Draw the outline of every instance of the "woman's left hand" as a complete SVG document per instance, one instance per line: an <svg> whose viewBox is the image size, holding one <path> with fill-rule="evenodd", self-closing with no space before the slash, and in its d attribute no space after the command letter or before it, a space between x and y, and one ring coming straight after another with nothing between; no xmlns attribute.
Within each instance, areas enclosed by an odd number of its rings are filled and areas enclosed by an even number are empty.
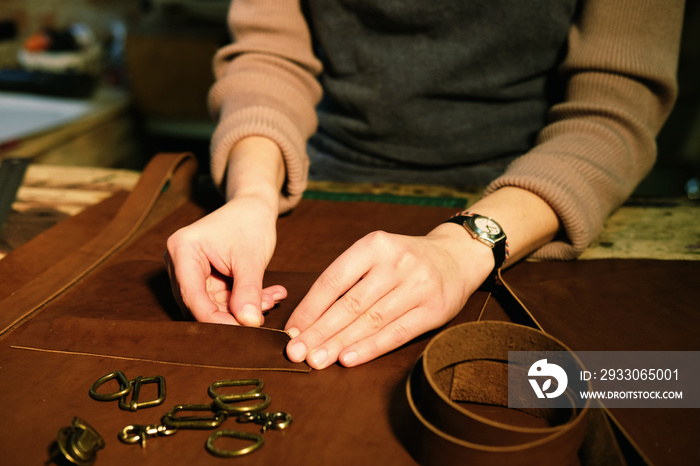
<svg viewBox="0 0 700 466"><path fill-rule="evenodd" d="M299 362L306 360L311 367L320 370L338 361L345 366L354 366L367 362L400 346L422 334L445 324L459 312L469 297L486 280L494 265L493 254L488 247L469 237L461 226L447 223L439 226L424 237L412 237L376 231L362 238L341 255L321 274L289 319L286 329L293 338L287 346L287 354L292 361Z"/></svg>

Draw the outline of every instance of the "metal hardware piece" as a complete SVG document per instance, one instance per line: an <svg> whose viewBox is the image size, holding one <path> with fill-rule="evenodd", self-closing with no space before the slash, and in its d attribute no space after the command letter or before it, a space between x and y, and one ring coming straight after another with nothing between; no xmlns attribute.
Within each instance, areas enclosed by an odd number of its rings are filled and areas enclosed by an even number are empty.
<svg viewBox="0 0 700 466"><path fill-rule="evenodd" d="M211 434L208 438L205 445L207 451L214 456L225 458L230 457L237 457L246 455L255 451L264 445L264 439L261 434L248 433L231 430L219 430ZM227 437L254 441L252 445L235 450L226 450L218 448L213 444L219 437Z"/></svg>
<svg viewBox="0 0 700 466"><path fill-rule="evenodd" d="M216 429L232 414L241 423L254 423L261 426L261 434L227 430L216 431L208 437L205 448L213 455L219 457L234 457L246 455L260 448L264 442L263 434L270 430L282 430L288 428L292 421L292 416L283 412L268 413L263 411L271 404L271 397L262 391L265 383L259 379L241 379L239 380L223 380L212 383L208 389L208 394L214 401L210 404L184 404L176 405L161 418L161 424L141 425L128 425L121 430L118 436L119 440L128 444L139 444L145 449L147 439L159 436L171 436L181 429ZM165 400L165 380L161 377L138 377L130 382L119 370L99 378L90 390L91 397L104 400L113 400L124 391L126 383L132 391L132 401L128 403L128 391L119 398L120 408L135 411L140 407L156 406ZM251 445L235 450L218 449L214 444L221 436L251 441ZM144 402L138 401L141 386L146 383L159 383L158 399ZM97 389L103 384L112 379L118 379L122 390L111 394L98 394ZM244 393L221 394L216 391L222 387L238 387L249 386L254 387ZM209 415L182 415L183 412L205 412ZM252 401L256 404L244 403Z"/></svg>
<svg viewBox="0 0 700 466"><path fill-rule="evenodd" d="M212 404L184 404L174 406L170 411L163 416L161 420L162 424L171 429L214 429L220 426L223 422L228 417L228 413L224 411L212 412ZM176 413L183 411L205 411L214 414L209 417L199 416L177 416Z"/></svg>
<svg viewBox="0 0 700 466"><path fill-rule="evenodd" d="M161 376L152 376L148 377L138 376L132 380L128 380L122 371L114 371L101 377L93 383L89 391L90 398L100 401L110 401L119 400L119 408L123 410L136 411L140 408L145 408L157 406L163 403L166 397L166 391L165 378ZM151 383L158 383L158 394L156 399L144 401L139 401L139 397L142 385ZM97 393L98 388L111 380L117 380L121 389L112 393ZM129 394L131 394L131 401L128 401Z"/></svg>
<svg viewBox="0 0 700 466"><path fill-rule="evenodd" d="M271 397L266 393L248 392L242 394L218 395L213 401L212 406L218 410L223 411L227 413L236 415L246 413L258 412L263 410L269 406L271 402ZM239 403L252 400L262 400L258 403L253 405L247 405L237 406L232 403Z"/></svg>
<svg viewBox="0 0 700 466"><path fill-rule="evenodd" d="M166 425L151 424L153 425L128 425L123 428L118 435L119 440L124 443L131 444L139 443L143 449L145 448L147 439L159 436L169 436L176 433L177 429L168 428Z"/></svg>
<svg viewBox="0 0 700 466"><path fill-rule="evenodd" d="M146 377L138 376L129 382L132 388L131 393L131 401L127 403L128 394L119 399L119 409L135 412L140 408L147 408L157 406L163 403L166 397L165 378L161 376L156 376ZM145 401L138 401L141 385L151 383L157 383L158 387L158 395L156 399Z"/></svg>
<svg viewBox="0 0 700 466"><path fill-rule="evenodd" d="M258 412L254 413L245 413L238 416L237 421L243 423L252 422L262 426L261 431L264 435L268 429L277 430L282 430L288 428L292 421L292 417L290 414L283 412L275 412L271 413L263 412Z"/></svg>
<svg viewBox="0 0 700 466"><path fill-rule="evenodd" d="M208 393L210 397L214 399L221 395L215 390L222 387L255 386L256 387L243 394L256 393L261 393L264 386L264 381L260 379L238 379L236 380L225 380L217 381L211 384L208 389Z"/></svg>
<svg viewBox="0 0 700 466"><path fill-rule="evenodd" d="M105 446L104 440L97 431L80 418L75 417L72 422L71 426L61 428L58 433L55 445L56 448L52 447L52 458L60 455L71 463L80 466L91 466L95 461L97 452Z"/></svg>
<svg viewBox="0 0 700 466"><path fill-rule="evenodd" d="M90 397L99 401L112 401L117 400L129 394L132 389L131 384L122 371L113 371L101 377L96 381L93 384L89 390ZM105 383L114 379L115 379L119 382L120 390L116 392L103 394L96 392L98 388Z"/></svg>

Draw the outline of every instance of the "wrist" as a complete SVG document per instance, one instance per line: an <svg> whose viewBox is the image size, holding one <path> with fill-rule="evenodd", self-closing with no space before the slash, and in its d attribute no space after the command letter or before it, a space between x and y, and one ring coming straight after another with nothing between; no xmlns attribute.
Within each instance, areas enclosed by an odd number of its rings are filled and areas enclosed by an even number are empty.
<svg viewBox="0 0 700 466"><path fill-rule="evenodd" d="M516 187L505 186L499 189L469 207L469 211L493 218L501 225L508 236L508 259L505 265L510 266L553 239L560 228L558 216L546 201L532 192Z"/></svg>
<svg viewBox="0 0 700 466"><path fill-rule="evenodd" d="M283 183L285 179L285 167L280 149L275 142L264 137L253 136L241 140L234 146L228 164L226 188L227 200L243 197L254 197L262 200L279 212L279 200Z"/></svg>
<svg viewBox="0 0 700 466"><path fill-rule="evenodd" d="M452 223L442 223L429 232L428 237L438 240L447 253L453 260L457 268L456 274L464 280L466 294L465 299L488 279L495 266L495 259L490 248L470 237L464 230L462 226Z"/></svg>

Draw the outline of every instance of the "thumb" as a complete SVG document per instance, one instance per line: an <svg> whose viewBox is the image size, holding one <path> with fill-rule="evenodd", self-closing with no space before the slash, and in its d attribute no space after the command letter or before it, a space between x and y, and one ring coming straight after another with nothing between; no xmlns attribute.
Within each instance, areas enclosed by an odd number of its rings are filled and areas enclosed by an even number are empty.
<svg viewBox="0 0 700 466"><path fill-rule="evenodd" d="M262 287L264 268L249 265L242 268L240 272L234 276L230 304L230 308L237 322L246 326L261 326L264 320L261 307L262 305Z"/></svg>

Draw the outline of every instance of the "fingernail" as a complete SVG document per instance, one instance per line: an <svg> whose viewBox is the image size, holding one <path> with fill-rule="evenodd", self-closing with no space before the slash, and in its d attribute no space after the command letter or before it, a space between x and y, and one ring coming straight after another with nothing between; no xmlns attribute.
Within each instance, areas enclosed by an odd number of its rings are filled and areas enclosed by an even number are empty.
<svg viewBox="0 0 700 466"><path fill-rule="evenodd" d="M225 304L229 302L230 298L230 292L226 290L222 290L222 291L217 292L214 296L215 301L218 303Z"/></svg>
<svg viewBox="0 0 700 466"><path fill-rule="evenodd" d="M296 338L300 333L300 332L296 327L292 327L286 330L286 331L291 337L292 338Z"/></svg>
<svg viewBox="0 0 700 466"><path fill-rule="evenodd" d="M318 368L323 368L328 358L328 354L325 349L321 348L313 351L309 356L309 360L312 364L311 365Z"/></svg>
<svg viewBox="0 0 700 466"><path fill-rule="evenodd" d="M287 352L290 359L295 362L299 362L303 361L306 351L305 345L301 342L297 342L289 348Z"/></svg>
<svg viewBox="0 0 700 466"><path fill-rule="evenodd" d="M354 351L351 351L341 356L341 358L343 365L348 366L352 365L358 358L358 353Z"/></svg>
<svg viewBox="0 0 700 466"><path fill-rule="evenodd" d="M284 293L276 293L272 295L272 297L275 301L279 301L283 299L284 299L285 296Z"/></svg>
<svg viewBox="0 0 700 466"><path fill-rule="evenodd" d="M258 326L262 324L260 312L258 310L253 304L247 304L242 307L241 313L242 317L246 324L251 325L258 325Z"/></svg>

